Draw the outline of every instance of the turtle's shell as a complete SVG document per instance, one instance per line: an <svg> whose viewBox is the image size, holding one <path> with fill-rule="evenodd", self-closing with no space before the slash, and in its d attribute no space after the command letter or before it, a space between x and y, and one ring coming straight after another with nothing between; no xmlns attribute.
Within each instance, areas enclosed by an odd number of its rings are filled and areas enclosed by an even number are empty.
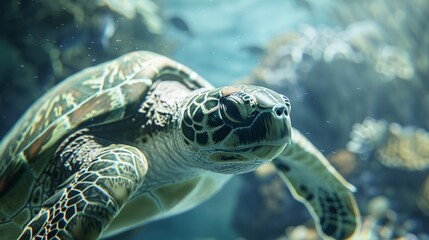
<svg viewBox="0 0 429 240"><path fill-rule="evenodd" d="M150 52L132 52L109 62L88 68L66 79L38 100L23 116L0 144L0 207L0 221L14 215L27 203L29 192L21 189L31 189L37 179L43 171L57 148L64 138L79 129L114 122L125 118L135 113L155 81L164 80L179 81L190 89L195 89L212 86L189 69L172 60ZM19 221L19 217L15 217L13 221ZM20 188L20 191L10 190Z"/></svg>

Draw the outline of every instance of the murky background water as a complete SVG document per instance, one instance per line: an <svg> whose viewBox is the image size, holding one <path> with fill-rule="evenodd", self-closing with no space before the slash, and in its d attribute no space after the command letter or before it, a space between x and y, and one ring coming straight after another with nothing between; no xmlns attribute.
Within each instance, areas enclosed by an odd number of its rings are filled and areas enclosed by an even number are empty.
<svg viewBox="0 0 429 240"><path fill-rule="evenodd" d="M429 239L429 132L429 32L427 28L429 4L426 0L399 1L377 0L350 1L334 0L315 1L307 0L177 0L150 1L146 0L112 0L10 1L0 3L0 136L7 132L29 105L56 83L75 72L134 50L149 50L167 55L192 68L216 86L243 83L267 86L289 96L292 102L292 119L294 126L304 133L331 161L344 176L358 188L356 195L363 215L363 230L358 239ZM308 214L301 204L294 201L275 175L252 173L235 178L217 196L191 211L168 219L155 222L113 238L121 239L316 239L314 228Z"/></svg>

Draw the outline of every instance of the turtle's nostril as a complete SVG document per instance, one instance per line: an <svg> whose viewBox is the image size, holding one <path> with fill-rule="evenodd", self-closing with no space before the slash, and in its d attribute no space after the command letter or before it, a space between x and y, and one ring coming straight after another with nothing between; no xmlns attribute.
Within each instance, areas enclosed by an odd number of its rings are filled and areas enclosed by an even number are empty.
<svg viewBox="0 0 429 240"><path fill-rule="evenodd" d="M276 105L273 109L273 110L276 114L277 116L281 117L282 115L287 116L288 116L288 111L286 107L287 106L280 105Z"/></svg>

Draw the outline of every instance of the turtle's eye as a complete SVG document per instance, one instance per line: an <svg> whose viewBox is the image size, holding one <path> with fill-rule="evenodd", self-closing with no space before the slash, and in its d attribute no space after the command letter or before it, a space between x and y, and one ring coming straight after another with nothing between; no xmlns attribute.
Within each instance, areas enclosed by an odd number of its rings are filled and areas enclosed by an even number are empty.
<svg viewBox="0 0 429 240"><path fill-rule="evenodd" d="M243 122L252 114L255 109L255 104L251 96L245 93L241 92L236 92L224 97L221 99L222 107L222 112L225 117L230 121L234 123L239 123Z"/></svg>

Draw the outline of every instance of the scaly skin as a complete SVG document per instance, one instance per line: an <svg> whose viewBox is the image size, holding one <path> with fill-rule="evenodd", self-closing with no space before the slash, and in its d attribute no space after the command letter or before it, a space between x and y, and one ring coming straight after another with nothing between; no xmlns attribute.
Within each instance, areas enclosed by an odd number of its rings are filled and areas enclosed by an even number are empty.
<svg viewBox="0 0 429 240"><path fill-rule="evenodd" d="M254 86L233 86L214 88L190 69L172 60L153 53L135 52L123 56L113 61L89 69L70 77L39 100L24 116L0 145L2 163L0 167L0 234L14 240L21 232L20 239L46 239L50 238L73 239L94 239L119 232L155 219L170 216L191 208L213 195L232 175L252 171L261 165L273 161L283 179L290 188L296 199L303 202L312 214L321 236L339 239L352 237L359 227L359 214L352 193L353 187L342 178L315 147L296 130L292 130L290 119L291 106L287 97L265 88Z"/></svg>

